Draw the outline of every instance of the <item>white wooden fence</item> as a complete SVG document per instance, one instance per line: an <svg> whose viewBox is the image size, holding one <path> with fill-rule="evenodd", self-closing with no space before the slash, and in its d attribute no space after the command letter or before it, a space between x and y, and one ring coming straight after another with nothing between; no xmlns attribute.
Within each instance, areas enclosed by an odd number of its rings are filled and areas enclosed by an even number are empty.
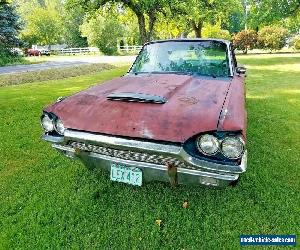
<svg viewBox="0 0 300 250"><path fill-rule="evenodd" d="M95 54L100 53L99 49L97 47L93 47L73 48L63 48L67 45L59 45L43 46L33 45L32 47L33 49L46 50L51 50L51 53L58 55L66 55L85 54ZM120 46L118 47L118 51L122 53L135 54L136 54L141 50L142 46L137 45L139 46L123 45L125 46Z"/></svg>
<svg viewBox="0 0 300 250"><path fill-rule="evenodd" d="M142 48L142 46L131 46L125 45L123 46L118 48L118 49L120 52L133 53L138 53Z"/></svg>
<svg viewBox="0 0 300 250"><path fill-rule="evenodd" d="M99 53L99 49L96 47L86 47L82 48L69 48L52 51L57 54L71 54L69 55L78 54L82 54L95 53L93 54Z"/></svg>

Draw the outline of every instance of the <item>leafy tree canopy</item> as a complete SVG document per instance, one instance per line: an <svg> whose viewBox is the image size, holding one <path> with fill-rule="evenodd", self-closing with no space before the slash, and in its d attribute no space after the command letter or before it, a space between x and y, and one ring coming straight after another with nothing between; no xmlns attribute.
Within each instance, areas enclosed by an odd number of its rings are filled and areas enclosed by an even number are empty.
<svg viewBox="0 0 300 250"><path fill-rule="evenodd" d="M124 26L119 21L115 6L108 5L103 8L99 9L93 16L85 20L85 22L81 25L80 29L83 36L87 37L88 43L91 46L95 46L99 48L103 53L111 55L117 53L117 38L124 36Z"/></svg>
<svg viewBox="0 0 300 250"><path fill-rule="evenodd" d="M62 34L64 33L64 27L61 16L59 14L54 8L50 8L36 7L27 18L27 24L25 29L21 32L21 37L30 44L35 44L46 45L55 44L60 42L62 38Z"/></svg>
<svg viewBox="0 0 300 250"><path fill-rule="evenodd" d="M136 16L138 21L140 37L141 42L144 43L150 40L153 36L154 26L157 20L159 13L163 12L165 7L168 2L167 0L119 0L69 0L68 3L69 7L80 5L88 11L94 11L100 8L107 3L120 3L131 10Z"/></svg>
<svg viewBox="0 0 300 250"><path fill-rule="evenodd" d="M10 3L6 1L2 1L1 3L0 1L0 47L5 48L3 47L10 48L16 46L19 44L18 34L21 29L22 26L19 17L16 12L14 7Z"/></svg>
<svg viewBox="0 0 300 250"><path fill-rule="evenodd" d="M208 38L218 38L220 39L231 40L231 36L228 30L225 30L221 28L221 22L219 22L214 25L213 25L209 23L205 23L203 28L203 32L202 33L203 37Z"/></svg>
<svg viewBox="0 0 300 250"><path fill-rule="evenodd" d="M241 2L237 0L186 0L180 1L182 0L177 0L169 4L174 17L179 16L183 17L186 21L193 29L196 37L202 37L202 29L205 22L208 23L215 24L220 21L223 23L226 23L231 13L241 8Z"/></svg>
<svg viewBox="0 0 300 250"><path fill-rule="evenodd" d="M250 7L249 14L249 18L251 25L255 27L258 26L262 26L274 23L282 20L285 18L291 17L299 15L300 9L300 0L252 0L249 1Z"/></svg>
<svg viewBox="0 0 300 250"><path fill-rule="evenodd" d="M85 13L81 6L77 6L73 8L72 8L67 11L65 11L63 15L64 31L65 31L63 39L66 44L71 47L85 47L88 45L86 37L83 37L80 30L80 26L84 23Z"/></svg>

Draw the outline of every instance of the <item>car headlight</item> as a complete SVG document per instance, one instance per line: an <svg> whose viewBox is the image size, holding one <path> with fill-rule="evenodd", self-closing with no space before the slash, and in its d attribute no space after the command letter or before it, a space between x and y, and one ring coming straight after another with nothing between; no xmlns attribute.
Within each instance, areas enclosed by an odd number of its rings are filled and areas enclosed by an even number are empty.
<svg viewBox="0 0 300 250"><path fill-rule="evenodd" d="M197 146L199 151L206 155L213 155L217 153L219 149L219 143L218 139L214 136L209 134L204 134L206 135L201 135L197 140Z"/></svg>
<svg viewBox="0 0 300 250"><path fill-rule="evenodd" d="M221 146L221 151L225 157L229 158L230 159L237 159L241 157L244 151L244 144L243 140L239 137L229 136L231 137L227 137L222 141Z"/></svg>
<svg viewBox="0 0 300 250"><path fill-rule="evenodd" d="M46 114L44 115L43 116L41 122L41 124L43 128L45 131L46 132L50 132L54 130L54 125L52 119Z"/></svg>
<svg viewBox="0 0 300 250"><path fill-rule="evenodd" d="M60 119L56 119L55 124L55 130L61 135L63 135L65 131L65 128L61 120Z"/></svg>

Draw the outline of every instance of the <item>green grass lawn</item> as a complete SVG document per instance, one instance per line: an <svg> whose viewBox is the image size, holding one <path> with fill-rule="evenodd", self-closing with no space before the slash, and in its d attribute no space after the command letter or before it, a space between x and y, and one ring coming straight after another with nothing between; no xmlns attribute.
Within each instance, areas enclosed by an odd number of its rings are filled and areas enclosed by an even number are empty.
<svg viewBox="0 0 300 250"><path fill-rule="evenodd" d="M30 83L39 81L43 81L56 80L72 77L91 74L100 72L106 69L111 69L116 67L110 64L100 63L95 64L79 65L75 66L56 68L25 72L6 74L0 75L0 87L4 86L13 85L17 85L26 83Z"/></svg>
<svg viewBox="0 0 300 250"><path fill-rule="evenodd" d="M65 96L97 83L120 75L126 71L125 67L79 77L0 88L0 249L62 249L66 248L83 249L239 249L239 234L298 234L299 239L300 212L299 199L300 181L300 55L241 56L239 61L248 66L247 89L248 131L248 170L243 176L238 186L219 189L196 186L183 186L173 189L166 183L147 183L139 188L109 181L108 175L99 170L88 170L80 162L72 161L61 155L40 139L42 132L39 123L42 108L60 96ZM181 206L187 198L189 206L186 210ZM158 219L162 220L161 228L154 222Z"/></svg>

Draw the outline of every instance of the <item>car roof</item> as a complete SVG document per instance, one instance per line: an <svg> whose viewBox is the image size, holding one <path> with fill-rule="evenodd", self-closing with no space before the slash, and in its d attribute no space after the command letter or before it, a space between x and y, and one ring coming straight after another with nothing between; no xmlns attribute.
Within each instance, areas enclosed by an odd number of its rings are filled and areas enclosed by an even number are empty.
<svg viewBox="0 0 300 250"><path fill-rule="evenodd" d="M222 39L208 38L176 38L178 39L174 39L156 40L145 43L145 45L156 43L171 42L195 42L200 41L198 42L207 41L212 41L224 43L224 44L229 45L231 42L227 40Z"/></svg>

